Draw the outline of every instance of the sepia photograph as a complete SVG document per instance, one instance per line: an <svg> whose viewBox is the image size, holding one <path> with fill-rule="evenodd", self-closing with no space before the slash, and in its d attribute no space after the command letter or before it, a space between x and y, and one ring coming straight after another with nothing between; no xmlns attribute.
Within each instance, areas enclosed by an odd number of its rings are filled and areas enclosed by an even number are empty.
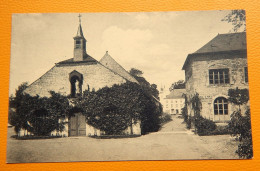
<svg viewBox="0 0 260 171"><path fill-rule="evenodd" d="M246 10L233 10L158 12L96 13L34 13L12 14L11 50L7 146L6 163L17 163L111 161L154 160L193 160L226 159L253 159L253 152L250 110L248 69L247 61L246 20Z"/></svg>

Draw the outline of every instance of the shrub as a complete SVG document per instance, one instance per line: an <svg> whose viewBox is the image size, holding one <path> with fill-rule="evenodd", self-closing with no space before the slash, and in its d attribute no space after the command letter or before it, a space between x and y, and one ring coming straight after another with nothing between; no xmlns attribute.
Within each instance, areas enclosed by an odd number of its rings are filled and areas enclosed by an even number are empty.
<svg viewBox="0 0 260 171"><path fill-rule="evenodd" d="M160 118L160 123L163 124L168 123L166 122L172 121L171 115L166 113L163 113L161 117Z"/></svg>
<svg viewBox="0 0 260 171"><path fill-rule="evenodd" d="M187 117L186 124L187 129L191 129L192 117L190 116L191 117Z"/></svg>
<svg viewBox="0 0 260 171"><path fill-rule="evenodd" d="M47 97L31 96L23 92L27 87L27 83L20 85L16 91L16 96L11 98L10 97L9 107L10 111L14 111L10 116L10 122L15 128L16 134L22 129L26 130L31 133L38 136L45 136L50 134L53 130L59 131L63 131L65 122L59 122L59 118L60 119L65 117L66 109L69 105L69 102L67 98L59 94L52 91L50 93L52 97Z"/></svg>
<svg viewBox="0 0 260 171"><path fill-rule="evenodd" d="M92 126L103 131L109 135L117 135L119 134L128 127L140 121L140 123L142 134L158 131L160 127L160 116L162 112L162 108L160 104L149 94L139 85L135 83L128 82L120 85L113 85L111 88L105 87L97 91L93 92L84 91L82 98L78 102L78 107L83 109L83 113L87 119L87 123Z"/></svg>
<svg viewBox="0 0 260 171"><path fill-rule="evenodd" d="M229 101L239 107L240 108L231 115L231 120L229 124L229 128L231 136L237 136L239 141L238 149L236 152L239 156L241 158L246 158L248 159L253 157L252 137L251 126L251 120L249 107L245 114L245 116L242 116L241 113L240 106L245 104L248 102L249 98L249 94L248 89L241 89L235 88L237 89L229 89L228 93L229 97Z"/></svg>
<svg viewBox="0 0 260 171"><path fill-rule="evenodd" d="M230 134L230 130L229 130L228 126L217 126L215 130L209 134L212 135L221 135Z"/></svg>
<svg viewBox="0 0 260 171"><path fill-rule="evenodd" d="M182 118L183 116L184 122L188 123L187 122L188 118L188 113L186 104L181 110Z"/></svg>
<svg viewBox="0 0 260 171"><path fill-rule="evenodd" d="M240 110L234 112L231 116L231 120L229 123L229 129L232 136L237 136L239 141L238 149L236 152L239 156L241 158L246 158L248 159L253 157L252 141L251 124L250 114L250 110L248 109L245 114L245 116L242 116Z"/></svg>
<svg viewBox="0 0 260 171"><path fill-rule="evenodd" d="M208 119L206 119L201 116L196 116L195 119L195 125L196 131L198 134L199 135L210 135L212 131L213 132L216 128L217 127L216 124L214 122Z"/></svg>

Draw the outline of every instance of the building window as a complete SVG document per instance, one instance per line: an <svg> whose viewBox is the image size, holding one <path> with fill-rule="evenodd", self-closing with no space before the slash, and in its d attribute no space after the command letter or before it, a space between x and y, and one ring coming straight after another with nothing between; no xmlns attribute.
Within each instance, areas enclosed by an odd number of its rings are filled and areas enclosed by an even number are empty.
<svg viewBox="0 0 260 171"><path fill-rule="evenodd" d="M245 82L248 83L248 67L245 67L244 70L245 78Z"/></svg>
<svg viewBox="0 0 260 171"><path fill-rule="evenodd" d="M228 84L230 82L229 75L229 69L213 69L209 70L209 83L212 84Z"/></svg>
<svg viewBox="0 0 260 171"><path fill-rule="evenodd" d="M225 114L223 115L228 115L228 102L226 98L222 97L219 97L215 99L214 104L214 114L217 115L221 115Z"/></svg>

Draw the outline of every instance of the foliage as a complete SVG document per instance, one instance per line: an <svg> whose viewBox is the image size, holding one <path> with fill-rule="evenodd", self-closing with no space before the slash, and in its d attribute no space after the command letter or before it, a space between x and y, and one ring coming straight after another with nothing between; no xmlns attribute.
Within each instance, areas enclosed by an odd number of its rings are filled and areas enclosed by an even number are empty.
<svg viewBox="0 0 260 171"><path fill-rule="evenodd" d="M191 105L194 112L194 117L196 117L200 116L200 112L202 107L201 101L199 97L199 95L197 92L190 100Z"/></svg>
<svg viewBox="0 0 260 171"><path fill-rule="evenodd" d="M216 125L212 120L206 119L201 116L196 116L195 119L195 125L196 131L198 134L199 135L209 135L215 130L217 126Z"/></svg>
<svg viewBox="0 0 260 171"><path fill-rule="evenodd" d="M228 93L228 97L229 95L228 101L234 104L239 106L247 103L249 99L249 94L248 89L241 89L235 88L237 89L229 89Z"/></svg>
<svg viewBox="0 0 260 171"><path fill-rule="evenodd" d="M231 116L231 120L229 123L229 127L232 136L237 136L240 142L240 143L238 146L238 150L236 151L238 154L240 158L251 158L253 157L252 140L251 123L250 114L250 110L248 109L245 114L245 116L242 116L241 114L241 110L235 111Z"/></svg>
<svg viewBox="0 0 260 171"><path fill-rule="evenodd" d="M51 97L44 97L42 98L38 96L31 96L23 92L27 88L27 83L23 83L25 84L20 85L16 91L16 96L11 98L10 99L10 108L15 110L11 116L10 121L13 126L15 126L15 130L17 133L22 129L26 130L38 136L45 136L51 134L49 133L55 130L60 131L64 130L64 123L59 120L65 118L66 112L69 105L68 99L61 95L54 92L50 92Z"/></svg>
<svg viewBox="0 0 260 171"><path fill-rule="evenodd" d="M175 89L185 89L185 84L184 80L180 80L178 81L173 83L169 89L171 91L173 91Z"/></svg>
<svg viewBox="0 0 260 171"><path fill-rule="evenodd" d="M78 99L77 106L82 109L84 115L86 115L88 124L92 125L94 127L103 131L108 135L115 135L119 134L129 126L131 127L133 123L137 123L140 119L143 133L155 131L159 130L159 117L161 113L160 109L157 105L158 102L149 94L144 91L141 86L135 83L128 82L120 85L115 85L110 88L105 87L95 92L84 91L82 98Z"/></svg>
<svg viewBox="0 0 260 171"><path fill-rule="evenodd" d="M191 127L191 117L188 116L188 111L187 106L188 102L187 97L188 96L184 95L185 101L184 107L181 109L181 113L185 123L186 123L187 130L188 129L192 128Z"/></svg>
<svg viewBox="0 0 260 171"><path fill-rule="evenodd" d="M252 139L251 124L250 109L248 108L245 114L245 116L242 116L240 108L240 105L246 104L249 100L249 96L248 89L241 89L235 88L237 89L231 89L228 91L229 97L229 101L234 104L239 106L238 110L233 112L232 116L231 114L231 119L228 126L230 131L231 136L237 136L240 143L239 143L237 152L240 158L253 158Z"/></svg>
<svg viewBox="0 0 260 171"><path fill-rule="evenodd" d="M157 85L155 84L151 84L143 77L142 76L143 72L137 69L133 68L128 72L139 82L139 83L142 88L145 92L146 93L151 95L158 99L159 99L159 91L157 89Z"/></svg>
<svg viewBox="0 0 260 171"><path fill-rule="evenodd" d="M185 104L184 106L181 110L181 113L185 123L186 121L187 123L188 118L188 114L187 107Z"/></svg>
<svg viewBox="0 0 260 171"><path fill-rule="evenodd" d="M208 119L202 117L200 114L202 107L201 101L198 93L196 93L191 99L190 101L192 106L192 108L194 112L194 118L190 118L194 120L195 131L200 135L208 135L213 131L216 129L216 124L212 121Z"/></svg>
<svg viewBox="0 0 260 171"><path fill-rule="evenodd" d="M191 125L192 121L193 118L190 116L187 117L186 125L187 129L191 129Z"/></svg>
<svg viewBox="0 0 260 171"><path fill-rule="evenodd" d="M141 77L143 73L141 70L135 68L131 68L129 72L132 76L134 76Z"/></svg>
<svg viewBox="0 0 260 171"><path fill-rule="evenodd" d="M222 21L227 21L228 23L232 23L233 27L233 31L236 32L240 29L243 29L243 31L246 31L246 19L245 10L232 10L229 14L222 19Z"/></svg>
<svg viewBox="0 0 260 171"><path fill-rule="evenodd" d="M171 115L166 113L163 113L160 118L160 124L162 125L170 121L172 121Z"/></svg>

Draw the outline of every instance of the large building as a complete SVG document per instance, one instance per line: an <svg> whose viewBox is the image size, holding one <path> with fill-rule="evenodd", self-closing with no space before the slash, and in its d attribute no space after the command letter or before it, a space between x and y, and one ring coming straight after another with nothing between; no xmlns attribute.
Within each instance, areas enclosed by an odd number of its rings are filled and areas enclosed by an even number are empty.
<svg viewBox="0 0 260 171"><path fill-rule="evenodd" d="M96 60L87 53L86 46L86 40L83 34L81 23L79 24L76 36L74 38L74 54L73 58L63 61L56 63L54 67L53 67L38 79L31 84L25 91L27 93L33 96L38 95L42 97L46 96L50 96L49 91L54 91L67 96L74 98L78 96L85 90L97 90L104 87L110 87L116 84L120 84L124 83L128 81L138 83L136 79L134 78L121 66L106 52L103 58L99 61ZM67 136L82 136L99 135L103 132L94 128L86 123L86 117L79 113L73 117L67 118L68 124L63 132L58 133ZM139 122L131 127L132 130L130 130L130 126L125 132L127 134L133 133L134 134L141 134L140 126ZM57 134L54 131L53 134Z"/></svg>
<svg viewBox="0 0 260 171"><path fill-rule="evenodd" d="M230 120L230 116L237 107L228 102L228 90L237 88L241 89L248 88L247 58L247 52L246 35L245 31L240 33L219 34L206 44L194 53L188 55L182 69L185 70L186 90L188 102L196 93L198 93L202 104L201 115L205 118L212 120L215 122L224 123ZM190 104L188 106L188 114L192 116L194 114Z"/></svg>
<svg viewBox="0 0 260 171"><path fill-rule="evenodd" d="M185 100L184 95L186 91L185 89L175 89L171 91L170 94L166 95L166 97L162 100L164 101L163 110L166 113L174 115L175 114L179 114L180 116L183 106L184 108Z"/></svg>

